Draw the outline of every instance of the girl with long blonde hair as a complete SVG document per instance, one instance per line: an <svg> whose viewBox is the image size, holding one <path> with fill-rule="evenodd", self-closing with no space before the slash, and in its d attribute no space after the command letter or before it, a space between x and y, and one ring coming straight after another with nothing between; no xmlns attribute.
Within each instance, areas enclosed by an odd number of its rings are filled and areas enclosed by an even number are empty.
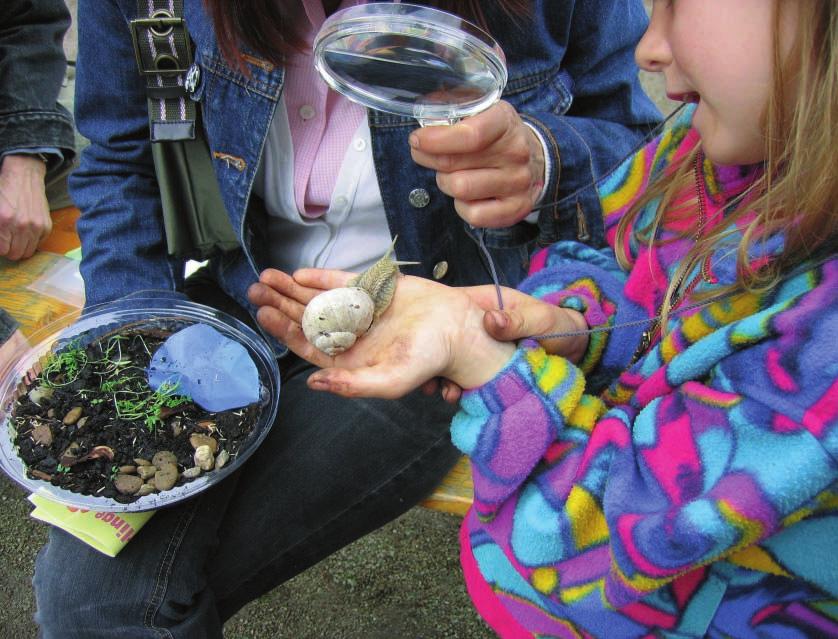
<svg viewBox="0 0 838 639"><path fill-rule="evenodd" d="M838 566L833 558L838 529L838 247L836 158L838 6L833 0L655 0L650 26L635 51L642 68L664 73L668 96L688 105L672 125L599 184L609 251L561 241L533 256L531 274L518 291L503 289L504 310L496 309L493 288L454 289L403 277L390 307L352 349L334 359L323 356L301 337L298 322L303 305L320 289L342 285L350 275L332 271L266 272L251 292L264 326L323 369L309 378L309 387L347 395L397 396L438 376L446 378L446 396L460 399L451 437L472 462L475 501L463 524L461 559L468 589L479 612L501 637L838 637Z"/></svg>

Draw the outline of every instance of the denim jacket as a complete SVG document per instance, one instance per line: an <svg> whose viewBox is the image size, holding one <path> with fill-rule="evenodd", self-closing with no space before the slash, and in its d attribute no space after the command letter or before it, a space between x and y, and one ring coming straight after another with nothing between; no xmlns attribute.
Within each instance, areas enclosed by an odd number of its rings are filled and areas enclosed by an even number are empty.
<svg viewBox="0 0 838 639"><path fill-rule="evenodd" d="M70 14L63 0L4 0L0 18L0 158L9 151L22 150L59 149L66 165L74 158L74 127L71 115L57 101L64 77L66 61L62 45L63 38L70 24Z"/></svg>
<svg viewBox="0 0 838 639"><path fill-rule="evenodd" d="M659 113L640 87L632 51L648 20L641 0L536 0L531 19L512 27L509 16L484 2L488 26L506 54L510 77L503 96L547 139L553 168L545 202L560 202L542 210L537 224L522 223L506 229L486 231L485 239L502 283L515 286L526 272L530 251L567 237L601 243L603 235L600 205L594 188L586 188L620 161L659 120ZM83 248L82 270L88 305L144 289L174 290L181 284L182 264L166 255L157 185L151 158L145 90L135 65L128 23L135 15L135 0L80 0L76 108L79 129L91 142L71 180L72 196L82 211L78 226ZM222 289L253 313L245 292L267 263L264 208L251 191L268 131L283 86L284 70L245 50L249 76L229 66L222 57L201 0L185 0L185 14L201 74L192 98L201 104L203 122L221 192L234 229L240 233L241 248L211 260ZM392 235L398 235L397 259L421 262L402 269L406 273L439 279L449 285L468 285L492 281L473 231L455 212L452 200L437 189L434 172L412 162L407 136L418 124L412 119L369 110L368 115L376 173Z"/></svg>

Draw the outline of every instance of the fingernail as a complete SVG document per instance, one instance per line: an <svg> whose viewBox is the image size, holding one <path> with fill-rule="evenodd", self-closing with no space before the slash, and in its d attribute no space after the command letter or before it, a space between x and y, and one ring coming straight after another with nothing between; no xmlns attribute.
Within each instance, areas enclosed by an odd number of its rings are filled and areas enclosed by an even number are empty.
<svg viewBox="0 0 838 639"><path fill-rule="evenodd" d="M328 383L326 380L318 378L312 376L308 380L308 386L313 390L319 390L324 391L328 390Z"/></svg>
<svg viewBox="0 0 838 639"><path fill-rule="evenodd" d="M491 311L492 318L498 328L506 329L509 324L509 320L508 316L504 312L497 310Z"/></svg>
<svg viewBox="0 0 838 639"><path fill-rule="evenodd" d="M409 145L413 148L418 149L419 147L419 142L418 138L415 134L411 134L408 139Z"/></svg>

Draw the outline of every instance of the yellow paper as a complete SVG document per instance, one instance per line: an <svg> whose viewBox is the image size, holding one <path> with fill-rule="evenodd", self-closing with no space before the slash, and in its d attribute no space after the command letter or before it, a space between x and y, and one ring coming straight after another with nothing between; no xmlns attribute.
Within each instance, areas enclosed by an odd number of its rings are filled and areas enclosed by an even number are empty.
<svg viewBox="0 0 838 639"><path fill-rule="evenodd" d="M62 529L99 551L108 556L115 557L151 517L155 511L131 513L119 513L99 512L66 506L52 501L40 495L32 494L28 499L37 507L29 514L34 518Z"/></svg>

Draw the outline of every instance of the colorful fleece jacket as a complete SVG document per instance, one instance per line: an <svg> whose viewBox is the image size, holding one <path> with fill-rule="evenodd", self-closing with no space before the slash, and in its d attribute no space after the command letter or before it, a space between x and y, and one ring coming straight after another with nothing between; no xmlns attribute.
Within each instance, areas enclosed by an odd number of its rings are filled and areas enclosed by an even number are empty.
<svg viewBox="0 0 838 639"><path fill-rule="evenodd" d="M838 257L802 267L768 294L737 294L689 311L690 299L670 321L668 335L632 364L642 331L656 314L675 264L689 243L684 239L650 250L643 244L631 245L634 266L628 273L617 265L613 250L598 251L575 243L558 243L536 256L533 273L521 287L535 296L583 311L591 327L612 326L616 329L595 334L579 367L560 357L546 355L533 341L524 343L510 363L486 386L465 393L451 429L454 441L472 460L476 500L463 525L461 558L468 588L479 612L501 637L572 637L616 639L626 637L838 637ZM611 246L618 221L652 177L697 146L690 112L625 164L600 188ZM753 181L754 169L712 167L705 161L702 168L708 224L722 220L726 203ZM707 282L701 278L695 292L734 281L734 254L727 248L713 254ZM660 231L672 238L674 225Z"/></svg>

